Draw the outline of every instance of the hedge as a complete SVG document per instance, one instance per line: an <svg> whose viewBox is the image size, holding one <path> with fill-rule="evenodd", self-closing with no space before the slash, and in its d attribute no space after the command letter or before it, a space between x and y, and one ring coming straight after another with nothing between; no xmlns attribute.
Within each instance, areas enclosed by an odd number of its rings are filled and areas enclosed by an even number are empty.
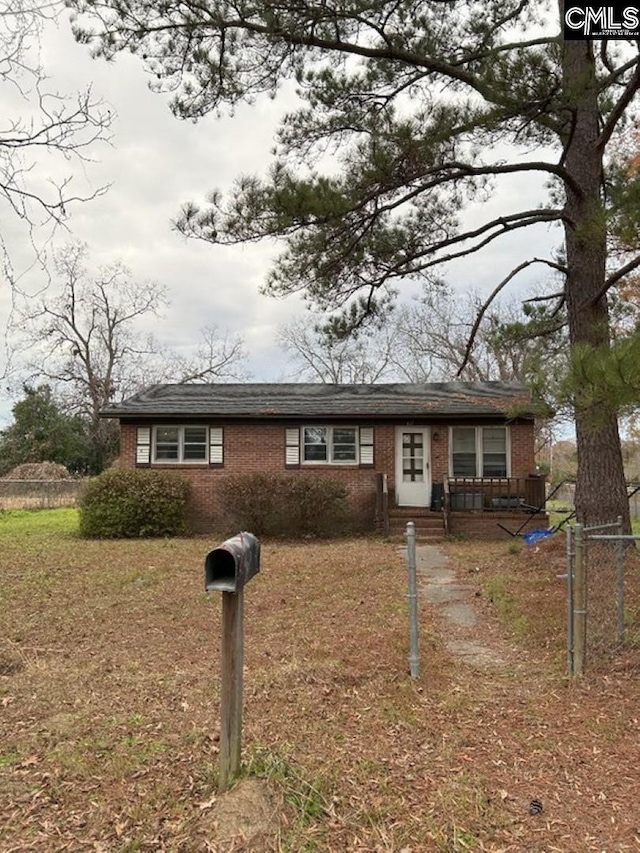
<svg viewBox="0 0 640 853"><path fill-rule="evenodd" d="M289 537L312 536L322 537L345 534L351 531L354 525L354 515L347 501L348 493L346 486L339 479L315 474L281 474L259 473L227 476L219 481L219 486L225 521L229 526L250 531L259 536Z"/></svg>
<svg viewBox="0 0 640 853"><path fill-rule="evenodd" d="M183 535L187 532L187 505L190 489L189 481L171 472L119 469L110 469L89 481L79 500L81 535L92 538L122 538L157 537Z"/></svg>

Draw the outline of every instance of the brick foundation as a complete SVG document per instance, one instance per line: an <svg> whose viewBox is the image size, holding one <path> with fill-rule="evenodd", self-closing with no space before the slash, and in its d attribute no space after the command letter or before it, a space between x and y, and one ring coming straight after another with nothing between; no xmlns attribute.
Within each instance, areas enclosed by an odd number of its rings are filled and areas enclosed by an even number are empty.
<svg viewBox="0 0 640 853"><path fill-rule="evenodd" d="M450 513L449 530L450 535L460 535L475 539L512 539L517 530L520 536L530 530L538 528L548 528L550 519L546 513L540 513L530 516L525 516L522 512L516 513L471 512L467 513ZM520 529L526 520L525 526ZM506 530L499 526L503 526Z"/></svg>

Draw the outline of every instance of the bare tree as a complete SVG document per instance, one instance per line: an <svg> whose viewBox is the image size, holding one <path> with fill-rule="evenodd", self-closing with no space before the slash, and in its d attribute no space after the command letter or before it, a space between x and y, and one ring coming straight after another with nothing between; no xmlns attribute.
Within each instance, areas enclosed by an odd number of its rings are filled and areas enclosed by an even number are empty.
<svg viewBox="0 0 640 853"><path fill-rule="evenodd" d="M232 335L227 331L222 331L215 325L209 325L200 330L200 338L192 355L183 357L173 353L163 359L163 364L157 375L157 381L187 383L210 382L220 378L241 380L246 378L245 363L247 355L244 340L240 335Z"/></svg>
<svg viewBox="0 0 640 853"><path fill-rule="evenodd" d="M160 313L167 304L166 288L156 282L135 280L121 262L100 269L92 276L86 267L87 247L76 242L59 251L55 257L55 273L59 280L36 299L23 299L19 312L20 322L15 334L15 346L19 351L24 375L51 383L67 401L70 410L86 418L95 448L99 468L104 466L113 452L115 438L113 425L100 418L100 411L109 402L121 399L156 381L208 381L230 373L244 358L243 341L224 336L218 341L215 329L206 330L204 339L192 357L179 355L160 345L153 335L142 331L142 321Z"/></svg>
<svg viewBox="0 0 640 853"><path fill-rule="evenodd" d="M459 378L475 381L523 381L534 385L536 376L543 365L547 372L553 363L562 359L566 346L566 336L563 332L564 318L551 317L536 305L537 296L531 297L525 302L515 299L505 302L495 302L485 308L482 298L472 291L459 294L441 285L437 291L427 286L420 298L411 304L399 307L393 320L398 351L396 362L407 378L416 381ZM473 348L468 344L473 335Z"/></svg>
<svg viewBox="0 0 640 853"><path fill-rule="evenodd" d="M461 310L460 300L454 300L451 294L441 286L437 295L428 289L418 301L399 306L393 318L396 334L396 361L407 380L417 382L452 379L464 348L464 343L470 331L470 316L467 310ZM479 375L469 375L468 379L479 379Z"/></svg>
<svg viewBox="0 0 640 853"><path fill-rule="evenodd" d="M357 337L337 340L329 337L311 323L298 319L280 327L278 334L278 341L281 348L288 356L292 364L294 377L301 381L319 381L325 383L371 383L396 378L396 372L393 362L394 345L389 324L375 333L363 334Z"/></svg>
<svg viewBox="0 0 640 853"><path fill-rule="evenodd" d="M22 227L21 243L30 246L40 260L40 251L58 225L65 224L73 204L91 199L104 192L105 188L79 190L69 165L74 161L87 162L90 149L99 141L108 139L112 116L109 108L87 88L74 95L62 95L53 88L40 61L39 48L44 26L56 19L66 7L61 0L6 0L0 13L0 92L5 112L0 128L0 204ZM11 284L17 278L9 251L5 227L0 226L0 245L4 260L4 274Z"/></svg>
<svg viewBox="0 0 640 853"><path fill-rule="evenodd" d="M471 381L520 381L532 388L537 399L548 404L540 407L540 416L536 421L536 442L539 449L549 444L552 427L570 415L566 403L561 400L560 391L567 367L567 338L563 318L552 317L540 306L536 295L525 301L493 302L487 307L480 296L472 292L456 294L442 284L438 291L426 287L421 298L412 304L400 306L394 318L394 364L408 381L446 381L458 378ZM474 346L468 346L473 336Z"/></svg>
<svg viewBox="0 0 640 853"><path fill-rule="evenodd" d="M535 296L527 300L496 301L482 311L483 299L473 292L457 293L441 282L436 290L431 286L425 287L421 296L410 303L399 305L378 327L349 338L337 338L318 326L299 320L282 326L278 335L280 346L291 359L295 378L327 382L432 381L448 381L458 377L471 381L522 381L534 386L562 373L561 365L565 357L566 343L562 319L549 318L537 305ZM474 345L468 352L471 333L474 337ZM480 323L476 320L482 310Z"/></svg>

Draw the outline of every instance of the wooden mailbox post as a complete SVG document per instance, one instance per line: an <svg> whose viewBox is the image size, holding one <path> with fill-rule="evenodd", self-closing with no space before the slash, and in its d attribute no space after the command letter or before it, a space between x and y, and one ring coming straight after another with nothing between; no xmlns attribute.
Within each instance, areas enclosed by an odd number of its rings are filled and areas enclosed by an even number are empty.
<svg viewBox="0 0 640 853"><path fill-rule="evenodd" d="M244 586L260 569L260 543L254 535L244 532L227 540L208 554L205 560L205 590L222 592L222 618L220 716L219 788L225 790L240 771L243 691L243 668L244 646L243 612Z"/></svg>

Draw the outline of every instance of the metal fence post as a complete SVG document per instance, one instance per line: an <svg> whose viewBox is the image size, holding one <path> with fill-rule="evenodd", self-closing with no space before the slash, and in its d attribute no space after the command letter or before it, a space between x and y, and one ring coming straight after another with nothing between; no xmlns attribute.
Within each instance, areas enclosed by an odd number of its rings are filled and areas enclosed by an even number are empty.
<svg viewBox="0 0 640 853"><path fill-rule="evenodd" d="M625 607L624 598L624 550L625 546L623 536L624 532L622 516L618 516L618 533L619 537L616 543L616 593L617 615L617 639L620 644L624 643L625 637L625 616L624 611Z"/></svg>
<svg viewBox="0 0 640 853"><path fill-rule="evenodd" d="M574 538L575 550L574 563L573 596L573 675L582 675L584 671L586 652L587 611L587 575L584 532L583 525L578 523L575 525Z"/></svg>
<svg viewBox="0 0 640 853"><path fill-rule="evenodd" d="M409 590L408 594L409 604L410 632L410 652L409 657L410 673L412 678L417 678L419 674L418 629L418 616L417 599L416 538L414 522L408 522L406 526L407 552L409 583Z"/></svg>
<svg viewBox="0 0 640 853"><path fill-rule="evenodd" d="M567 524L566 531L567 569L567 671L569 675L573 675L574 671L574 662L573 658L574 648L573 623L573 583L574 561L574 554L572 540L572 526Z"/></svg>

